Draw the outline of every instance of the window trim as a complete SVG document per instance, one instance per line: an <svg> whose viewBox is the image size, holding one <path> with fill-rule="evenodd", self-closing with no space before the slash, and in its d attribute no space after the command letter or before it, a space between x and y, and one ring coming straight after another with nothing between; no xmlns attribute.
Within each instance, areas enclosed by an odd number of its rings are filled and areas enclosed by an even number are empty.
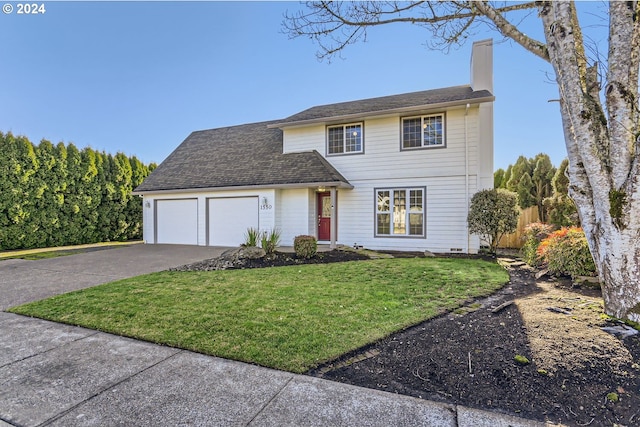
<svg viewBox="0 0 640 427"><path fill-rule="evenodd" d="M350 123L345 123L333 125L327 125L325 131L325 136L326 156L340 156L345 155L364 154L364 122L354 122ZM360 151L345 151L347 142L346 135L346 128L350 126L360 126ZM342 152L330 153L329 136L329 130L336 128L343 128L343 139Z"/></svg>
<svg viewBox="0 0 640 427"><path fill-rule="evenodd" d="M426 239L427 217L427 190L426 186L400 186L396 187L378 187L374 188L374 238L391 238L414 239ZM409 191L414 190L418 190L422 191L422 223L423 225L422 234L409 234L409 219L410 209L405 213L406 233L404 234L382 234L378 233L378 214L380 213L378 210L378 192L383 191L389 191L392 197L394 191L400 191L407 191L406 198L408 202L410 198ZM390 226L390 230L392 232L393 224L391 221Z"/></svg>
<svg viewBox="0 0 640 427"><path fill-rule="evenodd" d="M438 113L426 114L401 117L400 120L400 151L409 151L427 149L447 148L447 129L446 112L440 112ZM442 117L442 124L443 128L442 133L442 144L432 145L425 145L424 138L424 132L421 132L421 146L417 147L404 147L404 121L412 119L421 119L421 128L424 128L424 118L437 117Z"/></svg>

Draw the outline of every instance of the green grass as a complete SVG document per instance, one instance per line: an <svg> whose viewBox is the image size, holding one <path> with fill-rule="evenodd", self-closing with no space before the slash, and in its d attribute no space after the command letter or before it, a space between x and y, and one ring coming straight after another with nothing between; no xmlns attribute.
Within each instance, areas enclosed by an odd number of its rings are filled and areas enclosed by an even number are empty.
<svg viewBox="0 0 640 427"><path fill-rule="evenodd" d="M10 256L6 256L0 259L0 260L7 259L13 259L36 260L45 259L72 255L84 252L84 250L67 250L63 251L36 252L22 255Z"/></svg>
<svg viewBox="0 0 640 427"><path fill-rule="evenodd" d="M497 264L480 260L433 258L391 259L272 268L207 272L161 272L105 284L13 308L12 312L81 326L227 358L294 372L303 372L321 363L384 337L391 333L458 307L470 298L490 294L508 281L508 274Z"/></svg>
<svg viewBox="0 0 640 427"><path fill-rule="evenodd" d="M141 243L141 241L126 241L124 242L105 242L90 244L68 246L47 248L43 248L16 250L0 251L0 261L10 259L38 260L58 257L72 255L89 251L109 248L119 246L137 244Z"/></svg>

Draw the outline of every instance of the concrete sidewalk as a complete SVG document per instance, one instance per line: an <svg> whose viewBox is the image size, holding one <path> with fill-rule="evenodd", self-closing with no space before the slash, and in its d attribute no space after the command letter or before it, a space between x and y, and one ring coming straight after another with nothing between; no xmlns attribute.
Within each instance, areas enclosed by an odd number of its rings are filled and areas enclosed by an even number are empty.
<svg viewBox="0 0 640 427"><path fill-rule="evenodd" d="M363 388L222 359L130 339L91 330L0 312L0 427L19 426L312 426L538 426L542 424L518 418ZM218 248L135 246L38 261L0 261L0 305L4 309L15 304L108 281L204 259L220 252ZM24 290L32 285L36 291Z"/></svg>

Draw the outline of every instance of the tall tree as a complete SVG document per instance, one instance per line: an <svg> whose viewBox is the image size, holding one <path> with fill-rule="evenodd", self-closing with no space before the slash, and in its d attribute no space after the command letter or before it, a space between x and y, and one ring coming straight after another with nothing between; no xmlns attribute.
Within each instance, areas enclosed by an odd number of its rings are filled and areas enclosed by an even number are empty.
<svg viewBox="0 0 640 427"><path fill-rule="evenodd" d="M38 162L33 145L24 137L15 137L10 133L4 135L0 134L0 150L2 154L0 158L0 193L2 200L0 204L0 247L8 249L18 249L24 244L33 245L37 238L34 232L38 229L31 220L35 212L34 199L38 192L39 184L36 175L38 168Z"/></svg>
<svg viewBox="0 0 640 427"><path fill-rule="evenodd" d="M506 183L506 189L518 194L518 205L522 210L535 205L535 199L533 195L531 175L533 174L533 167L532 160L522 155L520 155L512 167L509 179Z"/></svg>
<svg viewBox="0 0 640 427"><path fill-rule="evenodd" d="M520 177L514 190L517 194L517 198L520 208L525 209L536 205L536 201L532 191L535 187L533 181L529 172L525 171Z"/></svg>
<svg viewBox="0 0 640 427"><path fill-rule="evenodd" d="M568 159L564 159L556 171L552 180L553 194L544 200L544 204L548 217L548 222L558 227L579 225L579 221L575 203L568 197L569 185L569 180L566 174L568 166Z"/></svg>
<svg viewBox="0 0 640 427"><path fill-rule="evenodd" d="M501 168L500 168L494 172L494 189L502 188L506 188L503 185L505 174L505 170Z"/></svg>
<svg viewBox="0 0 640 427"><path fill-rule="evenodd" d="M35 207L35 211L32 218L38 239L34 246L54 246L54 235L59 232L59 220L56 188L58 188L60 177L58 173L60 160L57 157L56 148L48 140L42 140L36 150L36 155L39 165L36 176L39 183L39 187L34 201Z"/></svg>
<svg viewBox="0 0 640 427"><path fill-rule="evenodd" d="M544 200L553 195L553 188L552 181L557 169L552 164L548 155L541 153L536 156L533 160L534 168L533 167L532 181L533 187L532 192L538 211L539 217L542 222L546 222L548 220L544 206Z"/></svg>
<svg viewBox="0 0 640 427"><path fill-rule="evenodd" d="M609 22L608 50L602 93L598 78L596 58L588 57L575 3L567 0L509 4L483 1L343 2L307 2L307 10L287 17L284 25L292 36L310 37L319 43L319 57L331 57L348 45L363 39L369 28L386 24L402 22L423 26L432 32L436 44L447 46L464 43L477 23L487 24L538 57L552 65L559 92L561 114L569 163L570 195L576 204L591 252L597 264L607 313L640 322L640 217L637 213L640 209L640 153L638 146L640 131L639 97L640 49L640 5L638 1L610 2L608 10ZM510 13L522 9L537 10L528 18L539 19L545 40L536 40L517 27L523 15Z"/></svg>

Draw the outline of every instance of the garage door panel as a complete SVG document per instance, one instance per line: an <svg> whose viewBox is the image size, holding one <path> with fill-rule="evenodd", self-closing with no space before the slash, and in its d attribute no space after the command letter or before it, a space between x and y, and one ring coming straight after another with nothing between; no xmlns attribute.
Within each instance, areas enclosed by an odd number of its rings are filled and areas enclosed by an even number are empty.
<svg viewBox="0 0 640 427"><path fill-rule="evenodd" d="M198 226L197 211L198 213L197 199L180 199L178 200L158 200L156 203L156 242L167 244L179 244L198 245Z"/></svg>
<svg viewBox="0 0 640 427"><path fill-rule="evenodd" d="M216 246L228 246L233 247L238 246L245 241L245 235L248 228L259 229L259 214L258 197L239 197L237 198L215 198L209 199L208 203L209 245Z"/></svg>

